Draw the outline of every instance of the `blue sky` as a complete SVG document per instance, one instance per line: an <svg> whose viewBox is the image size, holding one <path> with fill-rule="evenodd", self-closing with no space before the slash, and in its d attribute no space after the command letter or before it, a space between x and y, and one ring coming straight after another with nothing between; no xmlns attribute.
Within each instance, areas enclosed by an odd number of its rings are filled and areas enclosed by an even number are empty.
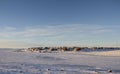
<svg viewBox="0 0 120 74"><path fill-rule="evenodd" d="M0 47L3 48L12 48L23 47L44 46L120 46L120 33L119 35L120 29L120 1L118 0L0 0Z"/></svg>

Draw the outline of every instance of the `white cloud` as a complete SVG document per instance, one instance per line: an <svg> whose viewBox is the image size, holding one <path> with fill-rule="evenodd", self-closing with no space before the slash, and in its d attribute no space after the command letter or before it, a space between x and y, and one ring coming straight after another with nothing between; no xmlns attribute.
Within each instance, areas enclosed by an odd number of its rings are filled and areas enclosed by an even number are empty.
<svg viewBox="0 0 120 74"><path fill-rule="evenodd" d="M24 29L19 31L18 32L16 27L16 30L12 31L14 30L8 30L8 28L6 29L7 28L3 29L2 33L1 31L0 33L0 37L26 37L39 36L43 36L50 35L54 32L50 32L49 29L45 29L47 28L44 29L40 28L36 28Z"/></svg>
<svg viewBox="0 0 120 74"><path fill-rule="evenodd" d="M114 32L117 33L116 31L120 30L119 29L117 26L113 27L112 25L112 27L108 26L92 25L75 24L70 24L72 25L67 24L69 25L57 25L53 26L53 25L44 26L40 27L42 26L37 27L35 26L27 27L27 26L20 29L21 28L15 27L5 27L0 30L0 47L25 47L34 46L38 46L42 44L42 46L45 45L73 45L71 44L75 45L79 45L80 43L80 42L84 44L85 45L87 41L88 43L89 45L89 41L91 41L91 44L94 40L94 38L98 37L99 40L99 36L102 36L104 38L103 34L106 35L111 35L112 32L114 35ZM89 39L93 39L91 40ZM36 39L37 38L39 39Z"/></svg>
<svg viewBox="0 0 120 74"><path fill-rule="evenodd" d="M9 31L13 31L17 29L14 27L5 27L4 30Z"/></svg>
<svg viewBox="0 0 120 74"><path fill-rule="evenodd" d="M28 27L30 28L26 27L25 27L21 30L16 30L19 28L11 27L7 27L3 28L3 29L0 33L0 37L28 37L43 36L53 36L61 34L67 35L68 34L72 34L70 35L77 33L75 34L81 35L85 35L89 34L87 35L94 34L100 34L105 33L110 31L109 28L105 28L98 25L87 25L77 24L74 24L70 25L61 25L51 26L37 27Z"/></svg>

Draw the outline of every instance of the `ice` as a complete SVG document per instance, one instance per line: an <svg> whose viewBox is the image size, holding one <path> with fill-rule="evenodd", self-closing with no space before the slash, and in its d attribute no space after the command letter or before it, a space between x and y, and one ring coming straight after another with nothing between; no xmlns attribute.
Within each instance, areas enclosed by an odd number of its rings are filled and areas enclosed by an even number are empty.
<svg viewBox="0 0 120 74"><path fill-rule="evenodd" d="M92 53L93 55L93 52L88 52L84 53L78 52L76 53L72 52L68 52L44 53L40 53L22 52L14 52L14 50L9 50L3 49L5 50L0 50L0 74L120 74L120 57L118 56L107 56L89 55ZM108 72L108 70L112 70L112 73ZM104 51L104 53L108 53L107 51ZM113 51L108 52L110 53L111 52ZM99 54L98 51L97 53Z"/></svg>

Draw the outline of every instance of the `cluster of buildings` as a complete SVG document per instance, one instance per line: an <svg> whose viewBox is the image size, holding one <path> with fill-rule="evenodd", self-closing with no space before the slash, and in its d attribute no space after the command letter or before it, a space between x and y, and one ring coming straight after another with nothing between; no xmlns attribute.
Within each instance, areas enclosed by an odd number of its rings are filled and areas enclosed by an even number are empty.
<svg viewBox="0 0 120 74"><path fill-rule="evenodd" d="M39 53L44 52L59 51L63 52L66 51L78 51L82 49L79 47L34 47L26 49L26 51L37 52L41 52Z"/></svg>
<svg viewBox="0 0 120 74"><path fill-rule="evenodd" d="M87 47L32 47L24 50L26 51L35 52L39 52L40 53L45 52L58 51L62 52L67 51L75 51L73 52L82 51L99 51L112 50L119 50L120 48L118 47L89 47L91 48Z"/></svg>

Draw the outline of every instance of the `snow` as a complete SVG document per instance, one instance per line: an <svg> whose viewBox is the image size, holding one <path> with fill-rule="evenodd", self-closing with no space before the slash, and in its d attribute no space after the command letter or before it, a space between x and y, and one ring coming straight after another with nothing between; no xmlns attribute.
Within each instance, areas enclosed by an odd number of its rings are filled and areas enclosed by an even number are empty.
<svg viewBox="0 0 120 74"><path fill-rule="evenodd" d="M117 54L115 54L107 55L107 56L102 54L106 54L114 52L118 52L119 50L112 51L96 52L62 52L57 52L45 53L41 53L23 52L14 52L14 50L0 50L0 74L120 74L120 57L117 55L118 56L113 56ZM112 72L107 72L110 70L112 70ZM99 57L98 55L99 53Z"/></svg>
<svg viewBox="0 0 120 74"><path fill-rule="evenodd" d="M87 52L84 53L83 51L83 54L95 55L104 56L120 56L120 50L115 50L113 51L109 51L103 52L105 51L99 52L94 52L88 53L90 52L86 53Z"/></svg>

